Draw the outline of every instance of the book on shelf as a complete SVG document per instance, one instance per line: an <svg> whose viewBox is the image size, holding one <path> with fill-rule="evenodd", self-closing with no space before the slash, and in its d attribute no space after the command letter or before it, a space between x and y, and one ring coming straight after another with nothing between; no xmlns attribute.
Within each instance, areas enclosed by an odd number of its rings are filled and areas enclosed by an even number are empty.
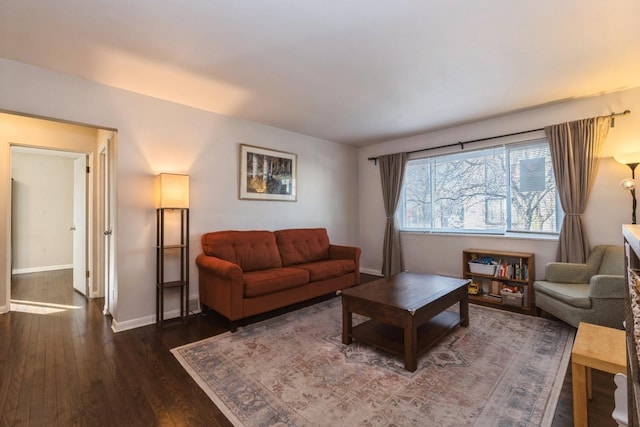
<svg viewBox="0 0 640 427"><path fill-rule="evenodd" d="M528 280L528 266L521 259L519 263L499 263L496 267L494 277L502 278L512 280L521 280L525 281Z"/></svg>

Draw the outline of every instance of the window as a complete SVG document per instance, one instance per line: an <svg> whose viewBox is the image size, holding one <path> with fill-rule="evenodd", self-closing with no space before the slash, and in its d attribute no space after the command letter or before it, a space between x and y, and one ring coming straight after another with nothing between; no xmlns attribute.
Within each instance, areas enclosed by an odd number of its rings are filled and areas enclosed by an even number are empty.
<svg viewBox="0 0 640 427"><path fill-rule="evenodd" d="M519 232L558 233L563 213L558 200L548 143L545 139L529 142L412 160L407 164L402 196L398 212L401 228L405 230L482 232L496 233Z"/></svg>

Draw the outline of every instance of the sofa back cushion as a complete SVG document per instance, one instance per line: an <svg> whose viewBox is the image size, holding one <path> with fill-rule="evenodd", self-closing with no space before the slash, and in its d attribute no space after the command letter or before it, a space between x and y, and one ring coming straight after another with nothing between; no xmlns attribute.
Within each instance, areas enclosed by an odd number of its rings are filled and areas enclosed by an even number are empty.
<svg viewBox="0 0 640 427"><path fill-rule="evenodd" d="M257 231L231 231L224 231L212 232L204 234L201 239L203 251L206 255L216 257L231 262L240 266L243 271L252 271L265 269L282 267L282 263L276 242L275 236L272 232L259 230Z"/></svg>
<svg viewBox="0 0 640 427"><path fill-rule="evenodd" d="M276 239L283 265L286 266L329 259L329 240L326 229L322 228L311 228L309 229L292 229L280 230L275 232Z"/></svg>

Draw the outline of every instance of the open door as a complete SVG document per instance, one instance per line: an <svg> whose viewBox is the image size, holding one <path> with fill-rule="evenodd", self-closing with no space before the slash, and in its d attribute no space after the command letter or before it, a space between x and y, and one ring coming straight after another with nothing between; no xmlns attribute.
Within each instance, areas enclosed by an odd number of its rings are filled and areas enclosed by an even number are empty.
<svg viewBox="0 0 640 427"><path fill-rule="evenodd" d="M87 296L87 225L87 208L87 156L83 155L74 160L74 173L73 224L70 229L73 233L73 283L74 289L83 295Z"/></svg>
<svg viewBox="0 0 640 427"><path fill-rule="evenodd" d="M114 262L113 210L112 196L113 198L111 181L112 177L111 170L111 157L110 153L114 144L115 133L106 139L105 143L99 146L98 176L99 206L99 222L102 233L100 248L102 261L100 264L102 267L99 273L104 287L104 306L103 311L105 315L109 314L113 315L115 308Z"/></svg>

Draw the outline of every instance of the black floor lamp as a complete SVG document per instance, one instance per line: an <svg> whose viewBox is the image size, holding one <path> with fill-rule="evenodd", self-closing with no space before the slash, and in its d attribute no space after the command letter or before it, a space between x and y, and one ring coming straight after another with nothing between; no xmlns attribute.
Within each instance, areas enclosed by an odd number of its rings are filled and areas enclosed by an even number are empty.
<svg viewBox="0 0 640 427"><path fill-rule="evenodd" d="M635 179L635 170L639 163L640 165L640 151L635 153L625 153L619 154L614 156L614 159L620 163L628 166L631 170L632 176L621 181L621 185L623 189L630 191L632 198L632 224L636 224L636 213L637 201L635 191L636 184Z"/></svg>
<svg viewBox="0 0 640 427"><path fill-rule="evenodd" d="M158 206L157 210L156 231L157 240L156 245L156 322L162 325L164 321L164 302L165 290L172 288L180 288L180 318L185 319L189 312L189 175L161 173L157 176ZM165 259L172 254L177 257L178 265L173 267L178 273L174 280L167 280L165 273ZM174 225L173 234L167 229L169 225ZM173 216L167 222L167 215Z"/></svg>

